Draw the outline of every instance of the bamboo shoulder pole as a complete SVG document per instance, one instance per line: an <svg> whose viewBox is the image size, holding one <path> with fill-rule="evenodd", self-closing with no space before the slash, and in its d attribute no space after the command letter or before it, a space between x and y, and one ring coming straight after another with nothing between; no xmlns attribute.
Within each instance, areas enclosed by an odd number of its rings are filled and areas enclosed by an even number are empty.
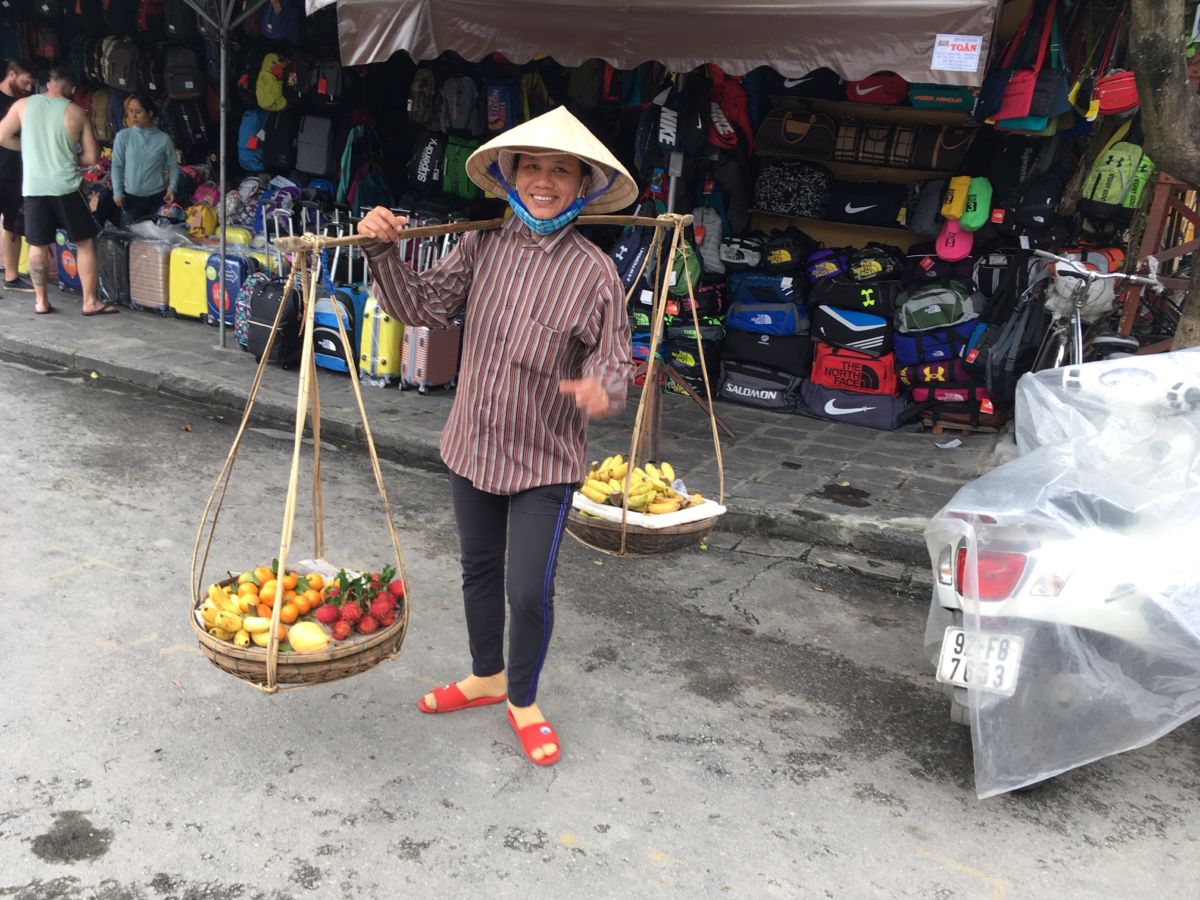
<svg viewBox="0 0 1200 900"><path fill-rule="evenodd" d="M340 237L328 237L316 235L279 237L275 242L276 248L286 253L343 246L361 246L377 243L375 239L359 235ZM692 222L692 215L666 214L657 218L647 217L612 215L598 215L580 216L577 220L579 225L614 225L644 227L654 227L663 225L685 227ZM418 239L472 231L495 230L503 224L503 219L492 219L408 228L400 230L400 240Z"/></svg>

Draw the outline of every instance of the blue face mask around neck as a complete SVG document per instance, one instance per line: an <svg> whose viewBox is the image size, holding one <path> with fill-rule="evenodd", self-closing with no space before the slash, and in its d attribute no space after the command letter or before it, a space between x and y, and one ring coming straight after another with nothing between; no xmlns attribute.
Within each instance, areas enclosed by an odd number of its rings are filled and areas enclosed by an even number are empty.
<svg viewBox="0 0 1200 900"><path fill-rule="evenodd" d="M493 163L489 168L489 173L505 190L510 207L516 216L536 234L544 236L551 234L570 224L578 217L585 206L606 192L616 180L616 172L602 188L590 194L577 198L567 208L551 219L539 219L532 214L521 199L517 190L503 175L497 163Z"/></svg>

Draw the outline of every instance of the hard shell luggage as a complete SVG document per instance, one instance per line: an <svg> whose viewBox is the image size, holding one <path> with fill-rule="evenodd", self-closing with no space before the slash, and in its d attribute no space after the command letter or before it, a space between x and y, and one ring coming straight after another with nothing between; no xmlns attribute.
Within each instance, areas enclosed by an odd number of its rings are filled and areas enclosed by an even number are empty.
<svg viewBox="0 0 1200 900"><path fill-rule="evenodd" d="M401 362L400 385L401 390L415 385L421 394L427 393L430 387L454 388L457 380L462 329L460 324L456 322L445 328L433 328L421 326L410 326L404 330Z"/></svg>
<svg viewBox="0 0 1200 900"><path fill-rule="evenodd" d="M129 247L134 238L131 233L106 229L99 234L96 239L98 274L98 289L101 299L108 303L130 306L130 284Z"/></svg>
<svg viewBox="0 0 1200 900"><path fill-rule="evenodd" d="M379 386L385 386L400 378L403 337L406 327L382 309L375 298L369 296L365 302L359 339L359 374L363 381Z"/></svg>
<svg viewBox="0 0 1200 900"><path fill-rule="evenodd" d="M169 309L168 298L170 265L172 245L166 242L147 240L135 240L130 244L129 253L130 281L130 298L133 305L152 310L166 315Z"/></svg>
<svg viewBox="0 0 1200 900"><path fill-rule="evenodd" d="M66 230L61 228L56 230L56 240L54 248L59 287L63 290L78 293L82 293L82 284L79 276L76 245L69 241Z"/></svg>
<svg viewBox="0 0 1200 900"><path fill-rule="evenodd" d="M189 247L176 247L171 251L169 281L169 306L177 316L207 320L208 308L206 269L210 254L209 250Z"/></svg>
<svg viewBox="0 0 1200 900"><path fill-rule="evenodd" d="M212 325L219 325L222 310L227 326L233 326L235 322L235 302L247 277L258 269L258 261L242 256L226 254L223 284L218 283L218 273L220 269L220 253L213 253L208 256L205 268L205 289L207 301L207 321Z"/></svg>
<svg viewBox="0 0 1200 900"><path fill-rule="evenodd" d="M248 349L259 362L263 357L280 304L284 304L284 309L271 350L270 361L286 369L298 366L302 358L301 323L302 302L299 291L295 286L285 298L285 278L275 278L259 283L250 298L250 314L247 330Z"/></svg>

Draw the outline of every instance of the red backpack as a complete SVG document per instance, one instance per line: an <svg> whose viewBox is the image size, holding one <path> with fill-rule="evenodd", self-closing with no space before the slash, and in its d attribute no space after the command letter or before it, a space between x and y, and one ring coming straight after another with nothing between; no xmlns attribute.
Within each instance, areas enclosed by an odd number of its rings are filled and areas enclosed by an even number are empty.
<svg viewBox="0 0 1200 900"><path fill-rule="evenodd" d="M710 83L709 99L711 110L707 135L708 142L719 149L734 150L741 146L747 155L752 154L754 147L754 133L748 110L748 96L740 78L735 76L728 76L716 65L708 64L706 68Z"/></svg>

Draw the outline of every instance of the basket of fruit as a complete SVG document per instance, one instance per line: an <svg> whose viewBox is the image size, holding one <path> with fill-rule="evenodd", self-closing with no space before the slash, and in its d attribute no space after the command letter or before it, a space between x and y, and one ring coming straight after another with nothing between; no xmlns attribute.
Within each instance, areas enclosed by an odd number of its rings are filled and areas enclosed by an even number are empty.
<svg viewBox="0 0 1200 900"><path fill-rule="evenodd" d="M204 654L220 669L259 686L268 685L273 606L279 605L279 621L275 635L276 651L275 682L287 684L317 684L361 673L398 654L408 627L408 609L403 581L395 576L395 568L387 565L377 572L351 573L320 563L303 563L279 576L277 564L257 568L209 585L205 596L193 611L192 626Z"/></svg>
<svg viewBox="0 0 1200 900"><path fill-rule="evenodd" d="M317 288L318 254L324 239L314 237L296 255L282 293L287 297L295 283L304 286L302 357L300 362L293 447L277 555L272 564L210 580L204 575L240 445L278 333L284 304L277 312L232 445L204 509L193 550L190 583L189 620L202 652L215 666L271 694L282 686L298 688L356 675L398 655L408 630L411 602L403 556L358 380L349 380L360 413L368 457L395 561L374 571L354 572L326 563L324 507L320 460L321 446L319 393L316 378L313 335ZM301 471L311 463L313 559L289 566ZM356 363L342 321L337 323L348 367Z"/></svg>
<svg viewBox="0 0 1200 900"><path fill-rule="evenodd" d="M593 548L619 555L641 556L663 554L699 544L711 531L725 507L696 493L689 493L669 462L631 467L619 453L593 465L575 494L566 527L573 537Z"/></svg>

